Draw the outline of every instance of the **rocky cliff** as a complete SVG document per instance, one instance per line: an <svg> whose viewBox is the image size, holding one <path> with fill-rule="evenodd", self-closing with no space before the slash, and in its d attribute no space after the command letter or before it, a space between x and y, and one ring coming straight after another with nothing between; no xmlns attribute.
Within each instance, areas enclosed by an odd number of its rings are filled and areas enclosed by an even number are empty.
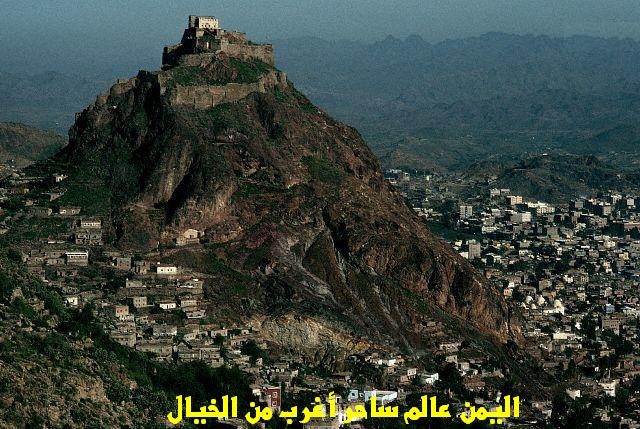
<svg viewBox="0 0 640 429"><path fill-rule="evenodd" d="M278 327L277 321L303 316L333 332L378 343L419 348L434 341L427 328L432 321L443 323L449 333L463 337L480 333L496 342L519 341L520 327L500 293L478 276L469 264L436 237L383 178L379 163L355 129L336 121L310 103L279 70L259 60L219 52L190 56L159 72L142 72L132 80L119 83L81 113L70 132L70 144L57 158L74 166L71 181L95 179L109 196L109 206L102 214L110 217L114 239L122 248L146 250L169 245L187 229L199 230L206 245L166 251L167 258L204 273L214 274L217 280L207 285L208 296L218 304L212 311L222 317L233 315L262 318L266 335L288 347L296 347L288 329L301 333L309 327ZM317 338L330 336L323 331Z"/></svg>

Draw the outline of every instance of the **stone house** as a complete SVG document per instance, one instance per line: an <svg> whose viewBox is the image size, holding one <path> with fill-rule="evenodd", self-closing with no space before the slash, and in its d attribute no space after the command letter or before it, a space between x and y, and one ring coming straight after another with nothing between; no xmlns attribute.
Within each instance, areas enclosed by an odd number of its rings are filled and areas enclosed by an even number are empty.
<svg viewBox="0 0 640 429"><path fill-rule="evenodd" d="M200 242L200 238L203 233L195 229L188 229L176 237L175 242L176 240L176 245L181 246L192 244L197 244Z"/></svg>
<svg viewBox="0 0 640 429"><path fill-rule="evenodd" d="M166 300L164 301L160 301L156 302L156 304L160 309L165 310L172 310L177 308L177 305L175 301L172 301Z"/></svg>
<svg viewBox="0 0 640 429"><path fill-rule="evenodd" d="M136 345L137 338L135 333L130 333L116 332L111 334L111 338L116 342L122 345L134 348Z"/></svg>
<svg viewBox="0 0 640 429"><path fill-rule="evenodd" d="M125 287L128 288L144 288L145 286L141 280L127 279L125 281Z"/></svg>
<svg viewBox="0 0 640 429"><path fill-rule="evenodd" d="M116 269L125 270L130 270L132 266L132 258L130 257L116 257L114 266Z"/></svg>
<svg viewBox="0 0 640 429"><path fill-rule="evenodd" d="M195 310L185 311L185 312L187 319L202 319L206 316L206 312L205 309L193 309Z"/></svg>
<svg viewBox="0 0 640 429"><path fill-rule="evenodd" d="M173 351L173 345L171 340L140 340L135 346L136 350L155 354L159 360L167 360L171 358Z"/></svg>
<svg viewBox="0 0 640 429"><path fill-rule="evenodd" d="M177 354L179 362L190 362L201 359L201 354L199 349L191 347L187 344L182 343L177 346Z"/></svg>
<svg viewBox="0 0 640 429"><path fill-rule="evenodd" d="M40 217L47 217L51 215L52 213L52 209L47 207L34 206L29 208L28 213L33 216Z"/></svg>
<svg viewBox="0 0 640 429"><path fill-rule="evenodd" d="M97 230L79 230L74 233L74 244L81 245L98 246L103 244L102 239L102 234L100 230L96 231Z"/></svg>
<svg viewBox="0 0 640 429"><path fill-rule="evenodd" d="M147 306L147 297L145 296L135 296L131 298L131 302L134 308L142 308Z"/></svg>
<svg viewBox="0 0 640 429"><path fill-rule="evenodd" d="M153 325L152 332L153 337L173 337L177 335L178 329L176 325L161 324Z"/></svg>
<svg viewBox="0 0 640 429"><path fill-rule="evenodd" d="M185 296L179 298L180 307L196 307L198 303L197 299L191 296Z"/></svg>
<svg viewBox="0 0 640 429"><path fill-rule="evenodd" d="M114 317L119 318L130 315L129 314L129 307L125 305L114 305L113 308Z"/></svg>
<svg viewBox="0 0 640 429"><path fill-rule="evenodd" d="M133 272L137 274L145 274L149 271L150 267L150 263L148 261L140 260L138 261L134 261L133 264Z"/></svg>

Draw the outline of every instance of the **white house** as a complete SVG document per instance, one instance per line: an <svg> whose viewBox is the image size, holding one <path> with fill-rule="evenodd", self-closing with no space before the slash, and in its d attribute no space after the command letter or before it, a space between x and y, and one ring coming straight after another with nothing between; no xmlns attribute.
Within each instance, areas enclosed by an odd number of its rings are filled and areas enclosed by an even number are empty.
<svg viewBox="0 0 640 429"><path fill-rule="evenodd" d="M160 264L156 266L156 273L159 275L176 275L177 273L177 267L173 265L168 265Z"/></svg>
<svg viewBox="0 0 640 429"><path fill-rule="evenodd" d="M77 307L79 304L79 297L76 295L65 296L65 302L67 306L73 307Z"/></svg>
<svg viewBox="0 0 640 429"><path fill-rule="evenodd" d="M420 375L420 380L421 384L433 385L436 383L435 382L439 380L439 373L426 373Z"/></svg>
<svg viewBox="0 0 640 429"><path fill-rule="evenodd" d="M177 307L177 305L175 301L160 301L158 302L157 303L158 307L164 310L169 310L176 309Z"/></svg>
<svg viewBox="0 0 640 429"><path fill-rule="evenodd" d="M371 397L375 396L377 404L383 406L398 399L398 391L391 391L373 390L371 391L364 391L364 395L365 403L369 402Z"/></svg>

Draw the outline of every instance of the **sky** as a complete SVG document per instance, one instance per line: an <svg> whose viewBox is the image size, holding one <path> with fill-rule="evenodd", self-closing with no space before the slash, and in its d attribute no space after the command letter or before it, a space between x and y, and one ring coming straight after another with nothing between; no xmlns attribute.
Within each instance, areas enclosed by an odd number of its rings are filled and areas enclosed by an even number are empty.
<svg viewBox="0 0 640 429"><path fill-rule="evenodd" d="M141 68L158 68L162 47L179 41L189 14L216 15L224 28L245 31L254 41L270 41L289 37L314 36L335 40L378 41L389 35L400 37L417 34L431 42L478 35L492 31L522 34L545 34L555 36L570 36L575 34L640 39L640 0L215 0L0 0L0 71L33 74L49 70L80 74L128 75Z"/></svg>

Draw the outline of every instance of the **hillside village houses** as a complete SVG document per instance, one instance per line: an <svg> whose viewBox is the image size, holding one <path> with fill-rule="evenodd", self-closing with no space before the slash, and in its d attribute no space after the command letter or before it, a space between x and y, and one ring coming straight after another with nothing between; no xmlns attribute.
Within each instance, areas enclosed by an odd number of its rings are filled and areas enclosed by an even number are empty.
<svg viewBox="0 0 640 429"><path fill-rule="evenodd" d="M49 215L55 220L57 215L64 228L32 242L21 254L23 262L51 286L60 288L67 306L77 308L91 302L95 305L95 313L112 339L121 344L152 355L157 360L171 362L186 362L201 360L212 366L236 365L253 377L256 396L275 407L279 404L280 389L284 387L290 392L326 392L340 387L345 393L341 411L347 404L362 403L375 393L381 403L400 402L412 391L433 391L441 380L437 371L421 369L417 363L408 357L377 351L367 351L350 357L347 365L366 365L385 375L386 382L376 385L364 380L358 380L351 371L337 370L327 376L318 376L304 370L309 364L300 356L277 356L268 360L272 348L261 336L260 327L217 323L209 318L209 310L216 304L207 301L203 293L208 277L162 260L157 252L146 255L125 254L112 247L106 239L102 219L83 215L84 207L68 206L76 208ZM440 322L425 319L423 329L434 337L432 353L444 362L450 362L464 377L465 386L495 399L497 392L485 386L484 379L496 376L496 370L488 365L486 357L473 353L469 354L460 343L449 339ZM199 246L203 237L202 231L186 229L175 245ZM81 233L99 233L99 237L80 243ZM344 422L344 411L332 424L339 426ZM116 283L106 287L108 280ZM84 273L90 268L91 276Z"/></svg>

